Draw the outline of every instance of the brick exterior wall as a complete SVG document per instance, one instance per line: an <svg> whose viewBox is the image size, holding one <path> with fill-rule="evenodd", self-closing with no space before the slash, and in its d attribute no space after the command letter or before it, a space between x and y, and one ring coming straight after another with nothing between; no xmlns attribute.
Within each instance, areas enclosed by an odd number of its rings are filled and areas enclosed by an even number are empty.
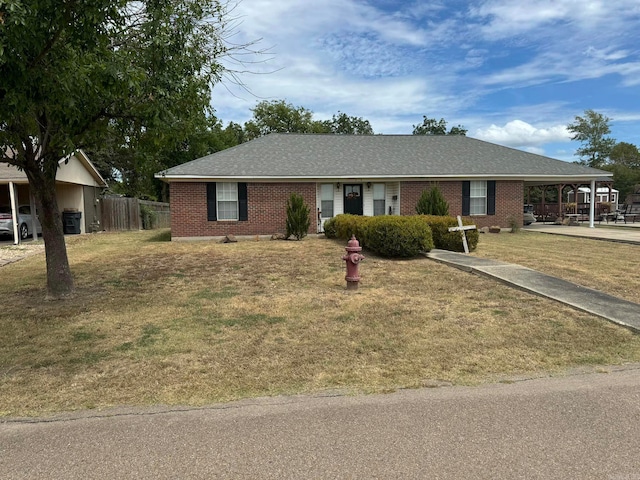
<svg viewBox="0 0 640 480"><path fill-rule="evenodd" d="M303 196L305 202L310 208L311 223L308 233L317 233L317 223L315 218L316 206L316 183L247 183L248 213L248 221L207 221L207 190L206 183L193 183L171 182L170 187L171 219L171 231L172 237L209 237L224 236L229 234L238 235L261 235L285 232L286 216L286 203L292 193L297 193Z"/></svg>
<svg viewBox="0 0 640 480"><path fill-rule="evenodd" d="M470 217L478 227L500 226L507 227L509 223L509 217L514 217L519 225L523 225L523 211L524 183L520 181L496 181L496 203L495 215L475 215ZM415 215L415 208L423 190L430 188L433 183L426 181L419 182L401 182L400 191L400 215ZM449 205L449 215L456 216L462 214L462 181L436 182Z"/></svg>
<svg viewBox="0 0 640 480"><path fill-rule="evenodd" d="M202 182L195 183L172 182L170 186L171 218L171 229L172 237L213 237L229 235L265 235L284 232L286 219L286 203L291 193L297 193L303 196L305 202L310 208L311 221L309 233L317 232L316 211L316 183L247 183L248 211L248 221L207 221L207 200L206 183ZM508 226L508 220L512 215L521 225L523 221L523 203L524 187L522 181L496 181L496 214L470 217L478 227L498 225L504 227ZM400 191L400 215L415 215L415 207L423 190L431 186L432 182L401 182ZM462 210L462 181L437 182L449 206L451 216L461 215Z"/></svg>

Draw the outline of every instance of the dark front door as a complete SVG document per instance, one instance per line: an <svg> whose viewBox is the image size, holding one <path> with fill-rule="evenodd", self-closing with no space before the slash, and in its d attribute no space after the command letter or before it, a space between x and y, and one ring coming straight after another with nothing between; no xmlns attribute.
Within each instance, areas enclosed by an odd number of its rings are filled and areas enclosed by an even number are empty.
<svg viewBox="0 0 640 480"><path fill-rule="evenodd" d="M344 186L344 213L358 215L363 215L363 207L362 188L362 184L348 184Z"/></svg>

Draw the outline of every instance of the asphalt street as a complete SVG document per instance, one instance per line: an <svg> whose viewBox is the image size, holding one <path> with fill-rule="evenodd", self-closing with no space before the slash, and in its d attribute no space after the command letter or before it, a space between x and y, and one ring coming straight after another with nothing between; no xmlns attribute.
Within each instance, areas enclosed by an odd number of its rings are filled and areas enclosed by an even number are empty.
<svg viewBox="0 0 640 480"><path fill-rule="evenodd" d="M83 412L42 419L0 420L0 476L4 479L201 479L224 478L316 479L353 478L502 479L585 479L640 480L640 365L630 365L596 373L577 373L566 377L537 379L476 387L445 387L404 391L383 395L355 396L334 395L262 398L196 409L179 408L121 409L99 412Z"/></svg>

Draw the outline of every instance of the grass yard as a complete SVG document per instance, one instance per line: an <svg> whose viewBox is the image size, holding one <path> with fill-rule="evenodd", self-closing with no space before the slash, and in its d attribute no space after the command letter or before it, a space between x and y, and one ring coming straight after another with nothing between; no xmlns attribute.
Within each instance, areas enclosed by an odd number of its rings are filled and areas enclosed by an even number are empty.
<svg viewBox="0 0 640 480"><path fill-rule="evenodd" d="M509 379L522 375L558 373L575 366L596 366L640 361L640 335L561 305L422 258L401 261L381 259L368 252L361 268L363 279L359 292L345 291L342 243L324 239L306 239L301 242L267 241L231 244L167 242L168 234L155 231L84 236L69 239L69 255L78 295L66 301L44 302L45 266L42 254L1 268L0 288L0 416L31 416L71 410L126 405L176 404L201 405L247 397L337 390L349 393L391 391L440 383L471 384ZM497 256L519 262L545 260L544 269L556 268L571 276L592 277L592 270L574 270L575 259L565 268L567 251L576 249L573 239L548 241L542 234L482 235L478 256ZM631 258L626 246L595 241L591 251L609 251L611 258ZM606 282L620 283L609 268Z"/></svg>
<svg viewBox="0 0 640 480"><path fill-rule="evenodd" d="M483 234L480 239L475 256L496 259L529 267L583 286L599 290L633 302L640 301L640 274L637 260L640 255L640 246L583 238L520 231L519 233Z"/></svg>

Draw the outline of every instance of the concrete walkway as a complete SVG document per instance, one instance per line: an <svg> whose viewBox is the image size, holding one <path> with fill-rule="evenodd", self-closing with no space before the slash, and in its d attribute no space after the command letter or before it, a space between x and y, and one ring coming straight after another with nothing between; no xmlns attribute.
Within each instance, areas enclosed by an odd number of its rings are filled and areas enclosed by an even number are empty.
<svg viewBox="0 0 640 480"><path fill-rule="evenodd" d="M521 266L483 258L442 250L432 250L427 257L466 271L490 277L512 286L571 306L578 309L605 319L620 325L640 331L640 304L631 302L551 276ZM578 230L580 227L564 227Z"/></svg>
<svg viewBox="0 0 640 480"><path fill-rule="evenodd" d="M612 223L607 224L603 223L600 225L596 224L595 228L590 228L586 223L575 226L569 226L537 223L524 227L521 231L528 232L538 232L542 233L587 238L640 245L640 222L627 224L621 223L616 224Z"/></svg>

